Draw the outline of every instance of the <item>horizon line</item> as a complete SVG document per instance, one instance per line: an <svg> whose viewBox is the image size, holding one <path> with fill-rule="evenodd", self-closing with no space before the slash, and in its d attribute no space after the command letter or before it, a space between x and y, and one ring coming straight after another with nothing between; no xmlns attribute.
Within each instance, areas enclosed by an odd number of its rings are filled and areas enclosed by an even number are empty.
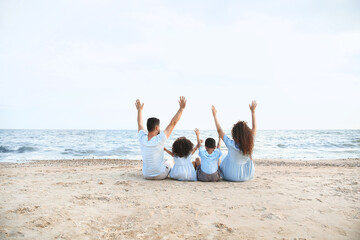
<svg viewBox="0 0 360 240"><path fill-rule="evenodd" d="M127 128L129 129L121 128L72 128L0 128L0 130L124 130L135 131L138 129L134 128ZM256 129L259 130L360 130L360 128L264 128L262 129ZM195 129L174 129L173 131L181 130L184 131L192 131ZM212 130L216 131L216 129L201 129L204 130ZM232 130L230 129L223 129L226 131Z"/></svg>

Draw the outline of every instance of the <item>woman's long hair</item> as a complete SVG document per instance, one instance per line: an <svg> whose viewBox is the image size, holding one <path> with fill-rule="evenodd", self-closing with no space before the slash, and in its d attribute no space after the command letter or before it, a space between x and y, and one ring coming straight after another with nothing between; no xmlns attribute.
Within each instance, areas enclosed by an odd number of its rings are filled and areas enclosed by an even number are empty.
<svg viewBox="0 0 360 240"><path fill-rule="evenodd" d="M248 126L246 122L242 121L239 121L233 126L232 131L232 136L235 142L244 155L249 155L251 159L254 146L254 137L252 131Z"/></svg>

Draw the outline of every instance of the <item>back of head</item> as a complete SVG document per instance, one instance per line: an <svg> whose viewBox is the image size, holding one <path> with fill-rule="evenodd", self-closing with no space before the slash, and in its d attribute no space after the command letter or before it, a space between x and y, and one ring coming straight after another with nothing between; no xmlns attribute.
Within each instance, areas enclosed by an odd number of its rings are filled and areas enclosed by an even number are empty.
<svg viewBox="0 0 360 240"><path fill-rule="evenodd" d="M211 138L207 138L205 141L205 147L210 148L215 148L216 146L216 144L215 139Z"/></svg>
<svg viewBox="0 0 360 240"><path fill-rule="evenodd" d="M252 131L248 126L246 122L242 121L240 121L235 124L234 125L232 129L232 136L235 142L243 153L244 155L248 155L252 156L253 149L254 145L254 137Z"/></svg>
<svg viewBox="0 0 360 240"><path fill-rule="evenodd" d="M184 137L179 137L181 138L176 139L172 146L172 151L175 157L186 157L190 155L193 149L193 144L191 141Z"/></svg>
<svg viewBox="0 0 360 240"><path fill-rule="evenodd" d="M154 131L157 125L158 127L160 124L160 120L158 118L152 117L151 119L150 117L147 121L147 128L148 132Z"/></svg>

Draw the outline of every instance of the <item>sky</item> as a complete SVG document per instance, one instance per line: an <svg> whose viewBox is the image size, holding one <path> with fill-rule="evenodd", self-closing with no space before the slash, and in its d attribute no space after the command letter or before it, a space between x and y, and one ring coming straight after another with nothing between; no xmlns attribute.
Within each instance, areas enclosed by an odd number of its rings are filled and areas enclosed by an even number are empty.
<svg viewBox="0 0 360 240"><path fill-rule="evenodd" d="M360 129L360 1L333 0L267 1L112 1L34 1L0 0L0 129L14 128L37 129L137 129L135 102L138 97L144 104L144 121L149 117L159 117L163 129L178 109L178 97L184 95L187 99L187 106L176 129L215 129L211 113L211 105L215 105L218 110L219 119L224 129L230 129L239 119L252 123L248 104L253 100L258 100L257 117L258 129Z"/></svg>

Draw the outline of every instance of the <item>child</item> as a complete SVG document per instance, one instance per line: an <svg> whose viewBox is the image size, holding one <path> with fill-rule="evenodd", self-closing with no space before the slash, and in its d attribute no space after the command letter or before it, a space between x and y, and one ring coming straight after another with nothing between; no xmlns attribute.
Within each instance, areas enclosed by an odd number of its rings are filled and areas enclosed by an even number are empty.
<svg viewBox="0 0 360 240"><path fill-rule="evenodd" d="M256 133L256 124L255 111L257 104L254 100L249 107L251 111L252 121L252 128L249 128L246 122L242 121L238 121L233 127L231 132L233 140L226 136L221 127L217 117L217 112L214 106L212 106L212 111L216 127L220 138L222 138L225 144L228 149L228 153L221 163L220 167L223 179L230 181L247 181L253 178L255 170L252 158L252 154L254 146L254 140Z"/></svg>
<svg viewBox="0 0 360 240"><path fill-rule="evenodd" d="M173 167L170 172L170 178L175 179L182 181L196 181L196 173L194 169L193 165L191 161L191 158L195 151L197 150L198 146L194 147L193 143L185 137L180 137L173 143L172 148L172 152L165 148L164 149L167 153L174 157L174 161L175 163Z"/></svg>
<svg viewBox="0 0 360 240"><path fill-rule="evenodd" d="M205 149L201 147L200 134L199 130L195 129L196 134L199 147L199 154L200 158L196 158L195 162L196 166L197 180L205 182L215 182L220 180L220 169L219 169L221 153L220 148L221 144L221 140L219 137L218 146L216 147L214 138L207 138L205 142Z"/></svg>

